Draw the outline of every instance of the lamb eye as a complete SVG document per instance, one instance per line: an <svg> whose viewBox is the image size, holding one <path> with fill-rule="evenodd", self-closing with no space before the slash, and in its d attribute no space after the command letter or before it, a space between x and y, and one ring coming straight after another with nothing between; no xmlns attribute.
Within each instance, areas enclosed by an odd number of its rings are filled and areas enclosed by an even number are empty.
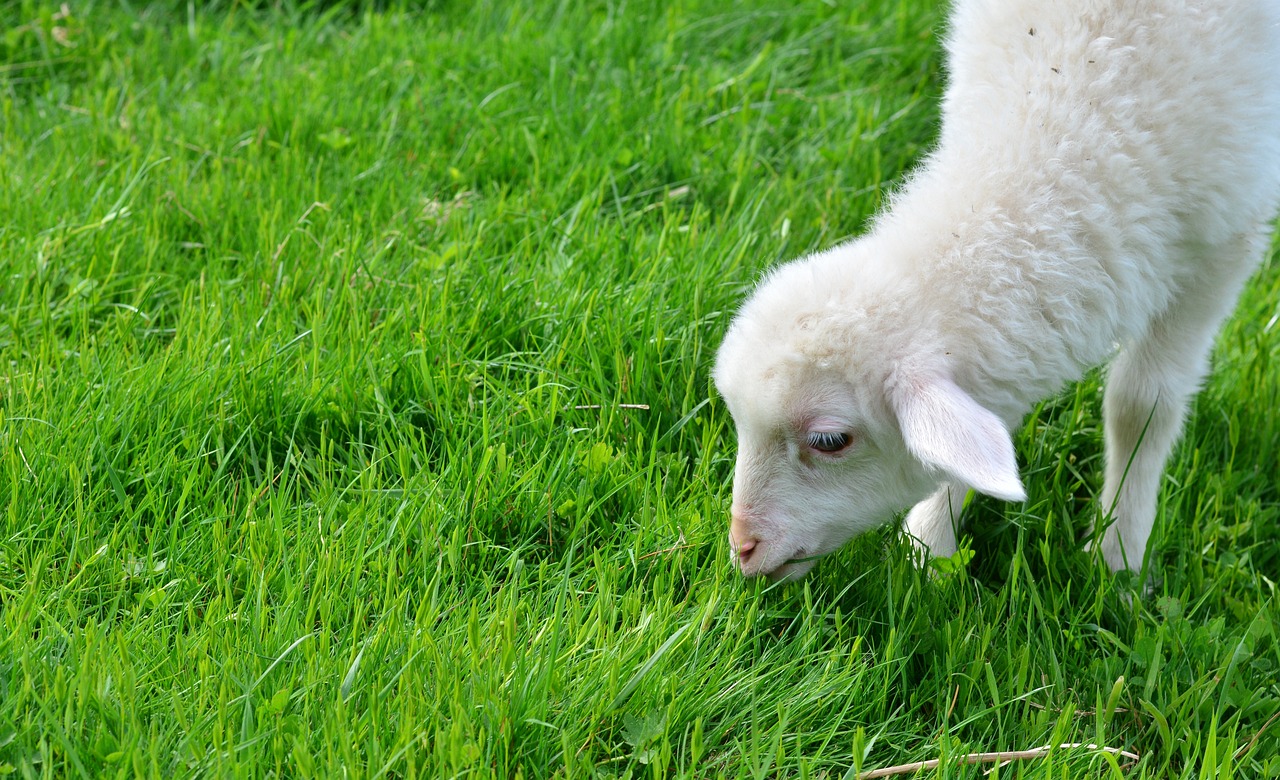
<svg viewBox="0 0 1280 780"><path fill-rule="evenodd" d="M851 438L848 434L840 432L810 432L807 437L807 444L815 450L826 453L837 453L849 446Z"/></svg>

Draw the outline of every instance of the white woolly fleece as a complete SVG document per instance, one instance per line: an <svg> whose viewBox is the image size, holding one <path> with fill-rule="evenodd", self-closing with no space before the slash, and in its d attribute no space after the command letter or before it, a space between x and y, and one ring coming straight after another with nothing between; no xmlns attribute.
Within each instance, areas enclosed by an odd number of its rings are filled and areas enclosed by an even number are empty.
<svg viewBox="0 0 1280 780"><path fill-rule="evenodd" d="M914 502L906 530L937 555L954 551L954 521L969 487L1013 501L1024 497L1008 432L1038 402L1121 350L1112 364L1104 404L1108 463L1102 511L1115 517L1100 544L1113 569L1140 567L1154 517L1160 476L1191 397L1206 371L1213 337L1250 272L1263 257L1280 196L1280 1L1262 0L955 0L947 43L949 72L940 142L862 238L775 269L745 303L727 333L713 374L740 434L730 541L744 575L801 576L812 561ZM813 432L844 433L848 445L830 453Z"/></svg>

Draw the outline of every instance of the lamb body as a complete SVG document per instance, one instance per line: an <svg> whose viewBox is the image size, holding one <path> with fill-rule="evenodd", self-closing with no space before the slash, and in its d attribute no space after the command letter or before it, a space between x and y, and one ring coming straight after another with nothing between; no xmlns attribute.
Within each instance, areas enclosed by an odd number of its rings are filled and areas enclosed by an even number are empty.
<svg viewBox="0 0 1280 780"><path fill-rule="evenodd" d="M949 72L940 142L862 238L777 268L762 282L731 323L713 374L739 431L729 544L744 575L802 576L818 557L912 503L905 529L936 555L955 551L954 520L969 487L1010 501L1024 498L1009 433L1035 404L1113 355L1103 404L1107 463L1101 509L1116 518L1102 540L1102 552L1112 569L1139 568L1155 516L1160 477L1188 403L1206 371L1214 334L1266 251L1280 192L1280 2L1264 0L955 0L947 43Z"/></svg>

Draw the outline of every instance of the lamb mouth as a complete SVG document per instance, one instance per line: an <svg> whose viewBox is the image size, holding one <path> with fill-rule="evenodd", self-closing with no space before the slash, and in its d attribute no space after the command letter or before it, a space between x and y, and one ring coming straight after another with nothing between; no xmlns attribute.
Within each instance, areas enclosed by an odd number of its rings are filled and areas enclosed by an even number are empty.
<svg viewBox="0 0 1280 780"><path fill-rule="evenodd" d="M815 561L820 559L825 556L819 554L803 556L804 550L797 550L797 553L800 553L802 557L798 557L790 558L784 561L784 565L798 564Z"/></svg>
<svg viewBox="0 0 1280 780"><path fill-rule="evenodd" d="M793 551L792 557L787 558L769 570L759 569L749 572L745 571L740 559L731 553L734 566L748 579L763 576L774 582L792 578L797 568L801 569L803 573L793 579L801 579L812 568L814 563L826 555L822 553L808 555L806 550L799 548Z"/></svg>
<svg viewBox="0 0 1280 780"><path fill-rule="evenodd" d="M767 572L760 572L775 584L785 581L798 581L804 578L813 567L815 561L823 557L822 555L805 555L805 551L797 550L794 557L789 558L772 570Z"/></svg>

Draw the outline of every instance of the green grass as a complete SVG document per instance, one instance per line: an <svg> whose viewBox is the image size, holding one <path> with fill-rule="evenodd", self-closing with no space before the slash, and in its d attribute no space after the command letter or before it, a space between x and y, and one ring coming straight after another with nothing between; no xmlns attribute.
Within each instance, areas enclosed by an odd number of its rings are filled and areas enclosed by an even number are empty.
<svg viewBox="0 0 1280 780"><path fill-rule="evenodd" d="M725 527L734 448L731 421L711 390L707 371L730 314L765 267L856 233L932 138L938 117L940 9L920 0L837 3L755 0L431 3L415 8L82 2L68 8L21 0L0 5L0 645L0 771L22 777L853 777L859 770L943 757L935 778L981 778L956 755L1078 741L1127 749L1143 757L1127 771L1101 751L1078 750L1000 769L993 777L1255 778L1280 776L1280 665L1275 584L1280 575L1279 265L1273 260L1251 283L1168 472L1152 596L1134 603L1082 546L1100 476L1099 384L1095 376L1034 412L1018 442L1031 499L1021 508L976 501L970 530L973 559L938 577L920 572L892 530L870 533L822 563L806 583L776 587L739 580L727 562Z"/></svg>

